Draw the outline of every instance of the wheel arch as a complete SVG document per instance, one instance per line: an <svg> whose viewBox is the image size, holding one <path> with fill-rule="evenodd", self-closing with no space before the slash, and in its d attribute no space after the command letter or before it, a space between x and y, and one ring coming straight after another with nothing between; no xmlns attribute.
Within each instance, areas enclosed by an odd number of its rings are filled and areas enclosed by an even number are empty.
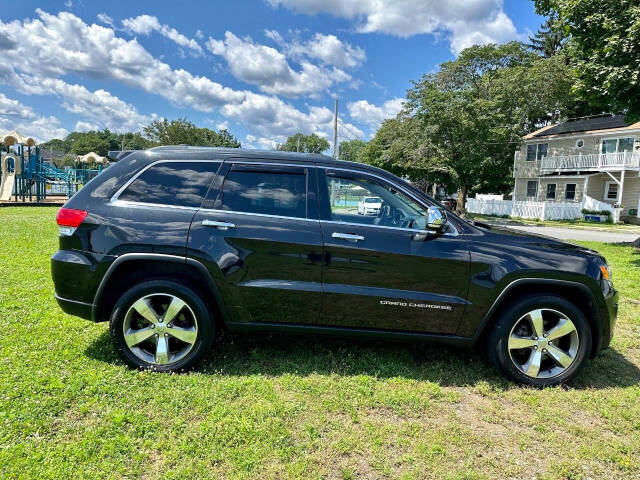
<svg viewBox="0 0 640 480"><path fill-rule="evenodd" d="M229 314L220 291L212 276L205 266L196 260L178 256L164 254L142 253L135 254L124 254L120 256L110 265L102 279L94 297L92 312L92 321L97 322L108 321L111 309L118 297L129 287L137 283L151 278L180 279L203 294L205 298L216 310L222 323L226 325L229 320Z"/></svg>
<svg viewBox="0 0 640 480"><path fill-rule="evenodd" d="M590 356L597 354L601 347L603 336L603 326L595 296L587 285L577 282L564 280L533 278L516 279L504 288L485 315L472 340L472 346L488 335L490 328L502 312L519 296L538 294L545 294L559 296L568 300L578 307L585 315L591 328L593 342Z"/></svg>

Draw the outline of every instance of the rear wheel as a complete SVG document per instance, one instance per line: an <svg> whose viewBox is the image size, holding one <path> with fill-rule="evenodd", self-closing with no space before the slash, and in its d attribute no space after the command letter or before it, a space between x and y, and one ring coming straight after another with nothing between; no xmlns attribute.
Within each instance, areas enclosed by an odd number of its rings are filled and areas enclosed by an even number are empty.
<svg viewBox="0 0 640 480"><path fill-rule="evenodd" d="M200 360L208 351L214 339L214 322L201 296L185 285L171 281L161 280L151 280L137 285L126 292L118 301L111 316L110 327L111 338L116 349L125 362L132 367L150 369L161 371L179 371L188 369Z"/></svg>
<svg viewBox="0 0 640 480"><path fill-rule="evenodd" d="M538 386L554 385L566 382L574 378L583 366L591 351L592 337L588 322L581 310L564 298L551 295L537 295L526 297L503 312L489 338L489 356L493 363L511 379L518 382Z"/></svg>

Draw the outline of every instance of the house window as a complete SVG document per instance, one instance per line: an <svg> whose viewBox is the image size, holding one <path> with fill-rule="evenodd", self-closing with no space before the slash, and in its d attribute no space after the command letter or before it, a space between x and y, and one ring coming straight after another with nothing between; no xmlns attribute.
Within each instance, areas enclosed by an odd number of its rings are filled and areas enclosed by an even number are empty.
<svg viewBox="0 0 640 480"><path fill-rule="evenodd" d="M606 182L605 191L605 197L604 195L605 200L617 200L618 196L618 185L616 182L610 181L611 182Z"/></svg>
<svg viewBox="0 0 640 480"><path fill-rule="evenodd" d="M545 144L538 144L537 153L537 159L540 160L544 157L548 156L547 155L548 148L548 144L544 143Z"/></svg>
<svg viewBox="0 0 640 480"><path fill-rule="evenodd" d="M528 181L527 184L527 197L536 197L537 195L538 181L533 180L535 181Z"/></svg>
<svg viewBox="0 0 640 480"><path fill-rule="evenodd" d="M535 144L529 144L531 145L527 145L527 155L526 160L529 161L533 161L536 159L536 155L537 145Z"/></svg>
<svg viewBox="0 0 640 480"><path fill-rule="evenodd" d="M627 137L625 138L617 138L603 139L601 149L602 153L629 152L633 150L634 142L634 137Z"/></svg>
<svg viewBox="0 0 640 480"><path fill-rule="evenodd" d="M531 144L527 145L527 155L526 160L529 161L539 160L547 156L548 148L548 144L544 143L539 144Z"/></svg>
<svg viewBox="0 0 640 480"><path fill-rule="evenodd" d="M547 184L546 193L546 198L549 199L555 199L556 197L556 184Z"/></svg>
<svg viewBox="0 0 640 480"><path fill-rule="evenodd" d="M566 184L565 191L565 199L568 200L575 200L576 188L576 184L568 183L570 184Z"/></svg>

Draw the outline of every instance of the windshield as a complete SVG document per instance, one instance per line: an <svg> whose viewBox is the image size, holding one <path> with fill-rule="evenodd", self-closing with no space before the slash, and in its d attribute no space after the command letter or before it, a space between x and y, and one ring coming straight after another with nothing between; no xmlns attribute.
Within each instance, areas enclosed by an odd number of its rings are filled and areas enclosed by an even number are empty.
<svg viewBox="0 0 640 480"><path fill-rule="evenodd" d="M370 198L365 198L364 201L366 203L381 203L382 200L380 198L376 198L368 197Z"/></svg>

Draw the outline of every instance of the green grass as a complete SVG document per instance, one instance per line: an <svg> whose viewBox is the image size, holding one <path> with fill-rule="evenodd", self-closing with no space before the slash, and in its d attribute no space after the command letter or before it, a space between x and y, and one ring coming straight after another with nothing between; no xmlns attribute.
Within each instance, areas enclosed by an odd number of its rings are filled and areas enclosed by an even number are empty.
<svg viewBox="0 0 640 480"><path fill-rule="evenodd" d="M620 315L612 348L600 354L570 387L537 390L520 387L502 380L477 354L435 346L355 342L343 340L260 336L223 338L202 368L189 374L167 375L129 370L117 359L110 345L106 324L95 324L61 313L54 300L48 260L58 244L54 208L2 208L0 216L0 478L299 478L392 478L411 479L434 478L463 479L522 478L640 478L640 254L627 245L587 244L603 253L613 266L615 283L622 293Z"/></svg>

